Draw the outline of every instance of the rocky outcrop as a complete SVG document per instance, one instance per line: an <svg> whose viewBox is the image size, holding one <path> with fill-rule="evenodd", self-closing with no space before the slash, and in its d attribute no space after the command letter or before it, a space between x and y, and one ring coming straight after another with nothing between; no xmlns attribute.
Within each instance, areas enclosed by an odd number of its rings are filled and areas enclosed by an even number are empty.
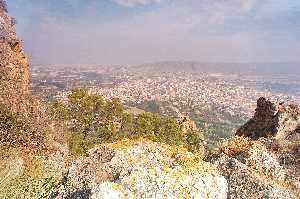
<svg viewBox="0 0 300 199"><path fill-rule="evenodd" d="M5 146L5 147L19 145L25 146L29 150L43 147L44 141L43 141L46 137L50 137L49 132L56 134L56 130L50 129L48 125L54 124L53 122L47 113L47 109L40 101L30 94L29 89L29 69L28 60L23 50L21 42L16 36L15 25L15 20L8 15L5 1L1 0L0 3L0 111L0 117L4 122L8 117L11 123L13 118L15 118L14 126L10 126L10 132L8 128L0 128L0 141L1 139L0 147ZM14 133L12 129L16 129Z"/></svg>
<svg viewBox="0 0 300 199"><path fill-rule="evenodd" d="M216 165L228 182L228 198L258 198L295 199L300 197L299 187L300 179L299 170L300 156L294 154L294 149L285 143L279 143L276 139L270 140L263 138L256 141L243 137L235 137L224 143L219 149L209 156L208 160L212 163ZM289 154L290 161L288 162L281 161Z"/></svg>
<svg viewBox="0 0 300 199"><path fill-rule="evenodd" d="M69 186L71 185L68 189L73 191L72 195L80 189L82 194L90 193L91 198L221 198L227 198L227 182L212 165L203 161L185 149L180 147L173 147L166 145L144 140L135 141L123 140L116 143L101 145L89 151L89 157L78 160L73 163L70 169L67 177Z"/></svg>
<svg viewBox="0 0 300 199"><path fill-rule="evenodd" d="M180 118L180 122L182 125L183 130L182 128L182 130L184 134L186 134L190 131L199 131L195 122L187 116L181 116Z"/></svg>
<svg viewBox="0 0 300 199"><path fill-rule="evenodd" d="M226 178L228 182L228 198L266 198L283 199L300 198L300 155L299 151L300 145L299 129L300 119L300 115L299 108L294 104L285 105L282 102L277 104L263 98L257 100L257 107L254 117L239 129L236 134L242 137L234 137L225 142L217 149L207 157L207 160L215 165Z"/></svg>
<svg viewBox="0 0 300 199"><path fill-rule="evenodd" d="M1 0L0 3L0 67L0 87L1 91L0 96L0 102L9 107L14 107L11 109L18 110L18 104L21 104L25 94L27 94L29 89L29 70L28 61L26 56L22 48L20 40L16 37L15 24L15 20L8 15L5 1Z"/></svg>
<svg viewBox="0 0 300 199"><path fill-rule="evenodd" d="M5 1L4 0L0 0L0 35L2 38L6 38L8 41L12 41L17 39L16 36L16 34L14 26L16 22L14 18L11 18L11 17L7 15L8 10L7 9L7 5Z"/></svg>
<svg viewBox="0 0 300 199"><path fill-rule="evenodd" d="M300 125L300 112L299 108L295 105L291 104L285 106L283 103L277 104L265 99L266 98L260 98L257 102L257 106L255 114L253 118L248 121L245 125L238 129L236 135L249 137L253 139L257 139L263 137L274 137L278 139L282 139L286 138L295 132L295 131Z"/></svg>
<svg viewBox="0 0 300 199"><path fill-rule="evenodd" d="M296 144L292 146L286 145L289 143L280 143L276 140L268 140L264 138L254 141L248 138L240 137L236 137L224 143L219 149L209 156L208 160L215 165L226 178L228 182L228 198L270 198L283 199L300 198L300 177L299 172L300 160L300 156L295 154L295 146L300 146ZM289 156L289 161L286 162L283 160Z"/></svg>
<svg viewBox="0 0 300 199"><path fill-rule="evenodd" d="M0 106L4 107L6 112L22 112L22 121L26 121L26 129L29 135L22 133L31 141L21 146L20 154L16 154L17 150L14 146L12 153L0 159L0 198L90 198L94 199L109 198L208 198L222 199L229 198L247 198L296 199L300 198L300 150L299 109L293 105L275 104L263 98L259 98L255 116L238 130L237 135L244 137L234 137L223 144L206 158L208 162L203 161L200 157L189 152L183 147L165 145L141 139L136 141L124 140L113 143L100 145L90 150L87 157L68 157L68 150L59 143L61 129L57 128L51 119L47 115L47 110L36 100L29 100L28 88L29 83L28 62L21 45L16 36L14 27L15 21L7 15L7 8L4 0L0 0ZM196 128L192 121L184 118L183 123L186 131ZM43 146L43 151L34 149ZM16 135L22 135L18 130Z"/></svg>
<svg viewBox="0 0 300 199"><path fill-rule="evenodd" d="M50 191L56 178L61 178L61 173L65 167L64 162L68 153L64 138L60 133L63 132L61 126L53 121L46 106L36 98L29 93L29 70L28 61L22 47L21 41L16 37L15 24L15 20L8 15L5 0L0 0L0 198L49 198L40 196ZM46 183L48 187L44 188Z"/></svg>

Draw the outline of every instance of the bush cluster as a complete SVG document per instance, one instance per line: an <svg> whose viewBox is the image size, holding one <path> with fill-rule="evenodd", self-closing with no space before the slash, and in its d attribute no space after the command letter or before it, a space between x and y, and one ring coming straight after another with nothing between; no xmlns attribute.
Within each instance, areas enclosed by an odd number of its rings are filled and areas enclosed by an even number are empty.
<svg viewBox="0 0 300 199"><path fill-rule="evenodd" d="M76 154L83 154L88 149L97 144L112 142L125 138L136 139L142 137L153 141L166 143L172 145L184 145L190 150L194 152L198 151L202 148L200 132L190 131L184 133L182 129L183 127L181 122L173 118L167 117L163 117L157 114L151 113L143 113L137 116L134 116L126 112L122 104L119 99L105 100L101 96L90 94L86 90L80 89L76 89L70 94L66 103L54 102L52 105L55 117L66 124L69 134L69 145L72 152Z"/></svg>

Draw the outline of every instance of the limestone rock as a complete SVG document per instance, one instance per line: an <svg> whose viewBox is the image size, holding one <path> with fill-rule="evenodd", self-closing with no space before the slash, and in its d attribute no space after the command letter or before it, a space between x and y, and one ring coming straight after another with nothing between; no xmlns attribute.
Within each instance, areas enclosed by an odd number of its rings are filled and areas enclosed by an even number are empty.
<svg viewBox="0 0 300 199"><path fill-rule="evenodd" d="M215 163L227 178L229 183L229 196L236 198L300 198L300 154L298 150L300 146L300 114L299 107L293 104L275 103L260 97L257 102L257 107L254 117L251 119L237 131L236 135L245 137L232 138L221 147L214 158L211 159L211 162Z"/></svg>
<svg viewBox="0 0 300 199"><path fill-rule="evenodd" d="M181 118L179 119L181 119L180 123L182 124L183 128L182 130L185 135L188 131L198 131L199 129L197 127L196 123L191 119L187 116L181 116Z"/></svg>
<svg viewBox="0 0 300 199"><path fill-rule="evenodd" d="M274 181L270 181L266 176L262 175L255 170L251 169L244 164L243 164L236 159L228 158L223 157L224 159L219 160L218 164L220 169L226 170L228 173L227 177L229 186L228 198L245 198L250 199L261 198L292 199L292 198L296 199L298 197L292 194L291 190L280 184Z"/></svg>
<svg viewBox="0 0 300 199"><path fill-rule="evenodd" d="M288 154L292 155L293 149L289 150L287 143L281 143L275 139L268 139L262 138L256 141L243 137L235 137L224 143L219 149L209 156L208 160L212 163L216 165L228 181L228 198L273 198L279 199L298 198L300 197L299 186L299 175L299 156L295 155L293 157L293 161L289 162L283 162L282 158Z"/></svg>
<svg viewBox="0 0 300 199"><path fill-rule="evenodd" d="M300 125L300 110L296 105L290 104L286 106L283 104L276 104L264 98L260 98L257 102L257 106L255 114L253 118L248 121L245 125L238 129L236 135L249 137L253 139L257 139L261 137L268 137L272 136L278 139L283 139L287 137L297 129Z"/></svg>
<svg viewBox="0 0 300 199"><path fill-rule="evenodd" d="M132 193L125 190L124 189L123 187L118 184L110 182L105 182L98 186L93 189L91 193L91 199L128 199L132 199L136 198L132 195Z"/></svg>
<svg viewBox="0 0 300 199"><path fill-rule="evenodd" d="M74 162L68 177L70 184L76 185L73 190L83 189L87 190L92 189L92 198L104 198L109 195L116 198L123 198L128 196L138 198L176 198L180 197L185 198L189 197L194 198L227 198L227 182L212 165L201 160L196 156L181 147L172 147L167 145L144 140L135 141L123 140L116 143L101 145L89 151L89 157L81 160L81 162Z"/></svg>

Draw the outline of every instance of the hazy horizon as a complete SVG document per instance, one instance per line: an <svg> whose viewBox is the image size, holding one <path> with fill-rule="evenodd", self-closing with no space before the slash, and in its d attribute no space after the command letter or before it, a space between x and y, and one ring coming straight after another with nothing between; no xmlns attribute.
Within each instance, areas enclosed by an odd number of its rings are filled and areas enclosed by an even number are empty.
<svg viewBox="0 0 300 199"><path fill-rule="evenodd" d="M146 0L57 0L48 1L26 0L9 0L8 3L10 15L14 16L18 21L17 28L18 35L24 42L25 49L30 59L32 65L105 65L132 64L136 65L155 62L184 60L211 63L300 63L300 7L300 3L292 0Z"/></svg>

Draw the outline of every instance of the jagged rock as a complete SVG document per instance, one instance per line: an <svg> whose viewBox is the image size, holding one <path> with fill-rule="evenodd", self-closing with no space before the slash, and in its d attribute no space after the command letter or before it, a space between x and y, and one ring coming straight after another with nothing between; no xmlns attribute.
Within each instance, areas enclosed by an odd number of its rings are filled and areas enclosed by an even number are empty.
<svg viewBox="0 0 300 199"><path fill-rule="evenodd" d="M7 11L7 4L5 0L0 0L0 11L8 12Z"/></svg>
<svg viewBox="0 0 300 199"><path fill-rule="evenodd" d="M180 123L181 123L183 128L182 130L185 135L188 131L199 131L195 122L187 116L183 116L183 114L180 118Z"/></svg>
<svg viewBox="0 0 300 199"><path fill-rule="evenodd" d="M236 135L249 137L253 139L257 139L263 137L268 137L272 136L278 139L283 139L287 137L297 129L300 125L300 113L299 108L295 105L291 104L286 106L283 104L276 104L264 98L260 98L257 102L257 106L255 114L253 118L248 121L245 125L238 129Z"/></svg>
<svg viewBox="0 0 300 199"><path fill-rule="evenodd" d="M275 182L276 181L271 181L266 177L262 175L255 170L251 169L237 160L237 159L227 157L227 158L223 157L223 159L220 159L218 163L219 165L219 169L224 170L228 173L227 177L229 185L229 189L228 198L245 198L249 199L264 198L288 199L297 198L297 196L293 195L290 189L286 188L285 186Z"/></svg>
<svg viewBox="0 0 300 199"><path fill-rule="evenodd" d="M0 0L0 37L3 38L4 38L10 42L11 41L17 40L16 33L14 25L15 25L15 19L7 15L7 5L5 1L4 0Z"/></svg>
<svg viewBox="0 0 300 199"><path fill-rule="evenodd" d="M0 146L1 147L5 140L7 146L13 143L18 143L29 149L35 150L45 147L43 140L47 137L50 137L50 132L54 131L52 135L56 134L57 129L50 129L50 125L54 123L47 112L47 107L42 104L38 99L30 94L29 89L29 67L28 60L23 50L21 42L16 36L13 19L8 15L5 1L1 0L0 3L0 92L0 108L3 112L0 111L0 117L12 116L18 119L17 123L27 127L22 130L28 132L25 137L25 132L23 132L23 136L21 139L21 133L13 139L7 139L9 134L3 134L7 129L0 129L2 136ZM1 115L4 111L7 115L5 116ZM47 131L49 135L45 135Z"/></svg>
<svg viewBox="0 0 300 199"><path fill-rule="evenodd" d="M284 155L292 153L293 149L289 150L286 143L281 143L274 139L269 139L262 138L256 141L243 137L235 137L224 143L219 149L209 156L208 160L217 166L218 168L227 179L228 183L228 198L273 198L279 199L298 198L300 197L299 186L299 163L299 156L294 156L295 160L294 162L285 163L281 161Z"/></svg>
<svg viewBox="0 0 300 199"><path fill-rule="evenodd" d="M0 162L0 198L48 198L46 193L50 192L56 181L61 178L66 166L65 162L68 154L68 150L65 146L62 136L58 135L61 129L56 128L56 124L52 119L46 107L40 101L30 94L29 89L29 67L27 58L23 50L21 42L16 36L15 25L15 20L8 15L5 0L0 0L0 121L0 149L1 153Z"/></svg>
<svg viewBox="0 0 300 199"><path fill-rule="evenodd" d="M257 102L257 107L254 117L251 119L237 131L236 135L246 137L233 138L224 144L219 151L216 159L212 158L213 161L228 179L229 185L229 195L235 198L300 198L300 155L297 151L300 146L300 134L299 130L300 124L300 112L298 106L293 104L285 105L282 103L274 103L261 97ZM224 165L235 165L230 167Z"/></svg>
<svg viewBox="0 0 300 199"><path fill-rule="evenodd" d="M74 162L68 176L69 184L75 185L72 190L85 189L92 189L92 198L104 198L108 195L118 198L131 195L137 198L176 198L180 197L184 198L188 197L195 198L227 198L227 182L212 165L201 160L196 156L181 147L173 147L166 145L144 140L135 141L123 140L118 142L99 146L91 150L88 157L79 161Z"/></svg>
<svg viewBox="0 0 300 199"><path fill-rule="evenodd" d="M18 40L16 36L16 32L14 26L15 24L14 19L9 16L8 15L5 1L1 0L0 3L0 67L0 102L13 110L19 110L22 103L27 97L23 96L29 92L29 67L27 58L23 50L20 40Z"/></svg>

